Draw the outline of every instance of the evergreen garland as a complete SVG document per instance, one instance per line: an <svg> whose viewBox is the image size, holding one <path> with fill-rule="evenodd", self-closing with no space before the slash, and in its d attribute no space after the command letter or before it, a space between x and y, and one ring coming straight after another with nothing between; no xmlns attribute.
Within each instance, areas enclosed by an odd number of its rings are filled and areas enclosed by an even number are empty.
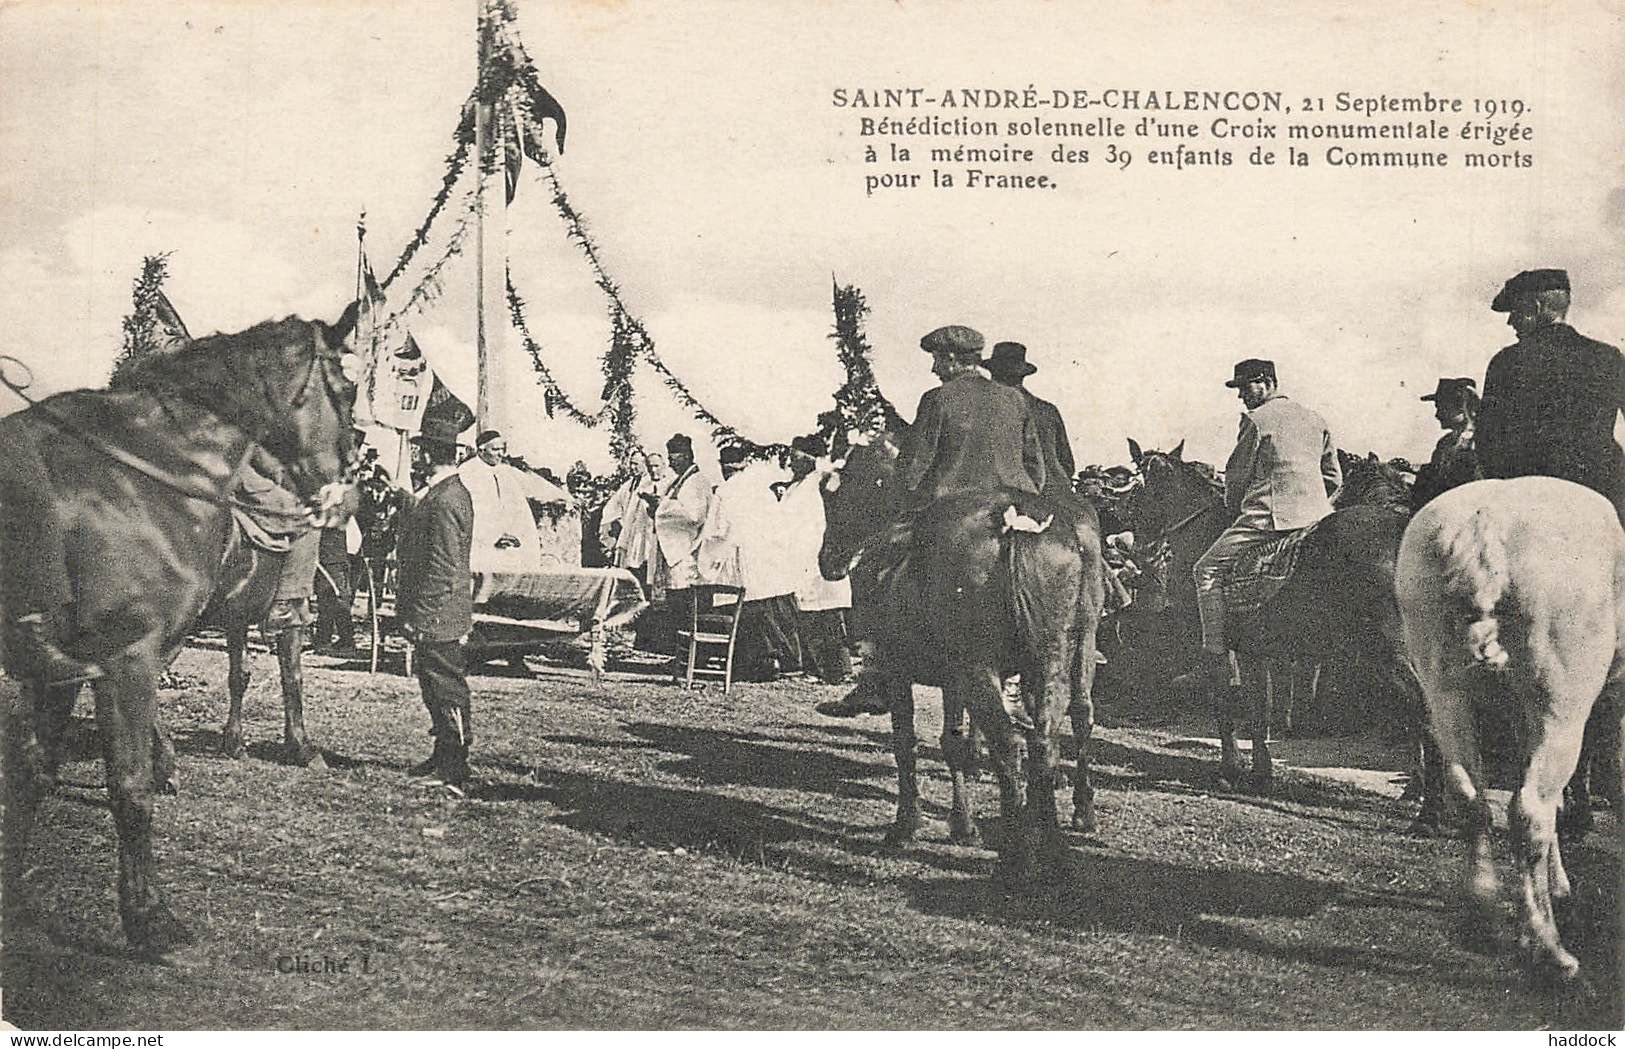
<svg viewBox="0 0 1625 1049"><path fill-rule="evenodd" d="M110 384L116 384L122 375L136 362L157 349L158 304L163 284L167 277L167 264L171 251L143 257L141 272L132 283L132 311L122 320L123 336L121 351L114 361L109 380Z"/></svg>
<svg viewBox="0 0 1625 1049"><path fill-rule="evenodd" d="M820 416L820 429L828 443L837 435L826 431L838 424L840 437L851 431L869 434L897 430L901 423L900 417L891 403L880 390L873 373L871 362L873 352L864 333L864 319L870 309L857 286L833 284L834 329L829 337L835 341L846 379L835 393L836 417Z"/></svg>

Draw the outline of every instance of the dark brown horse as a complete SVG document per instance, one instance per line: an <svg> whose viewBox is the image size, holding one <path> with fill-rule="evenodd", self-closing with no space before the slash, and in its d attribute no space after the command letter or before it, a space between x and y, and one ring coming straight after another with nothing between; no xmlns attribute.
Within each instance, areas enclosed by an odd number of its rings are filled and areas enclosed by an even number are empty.
<svg viewBox="0 0 1625 1049"><path fill-rule="evenodd" d="M117 391L78 390L56 395L0 421L4 442L37 446L50 476L50 494L65 538L80 651L106 671L93 687L110 802L118 837L118 900L126 938L140 954L158 954L191 939L158 887L152 832L155 779L164 779L163 755L155 755L157 682L218 587L234 523L227 493L253 441L281 460L315 523L325 523L340 504L353 464L349 415L355 389L341 362L340 334L325 325L291 318L232 335L215 335L143 359ZM25 686L10 710L6 728L5 901L17 914L31 820L72 708L76 687L40 695Z"/></svg>
<svg viewBox="0 0 1625 1049"><path fill-rule="evenodd" d="M253 624L266 624L289 553L268 550L251 543L240 527L235 529L224 559L221 583L199 623L217 625L225 636L228 658L229 714L222 731L221 752L234 759L246 755L246 741L242 725L243 701L251 679L246 660L248 633ZM284 709L284 750L289 763L320 771L327 768L320 749L309 742L304 724L302 659L306 627L294 624L267 630L275 637Z"/></svg>
<svg viewBox="0 0 1625 1049"><path fill-rule="evenodd" d="M1377 678L1410 698L1409 709L1421 712L1421 699L1403 652L1393 588L1394 561L1407 518L1379 505L1361 505L1338 510L1319 524L1300 554L1296 573L1259 613L1228 624L1231 647L1242 659L1244 694L1248 695L1253 752L1252 784L1266 790L1274 775L1268 744L1271 711L1264 659L1361 661L1374 670ZM1168 540L1175 553L1170 583L1176 594L1186 587L1195 603L1190 568L1230 520L1220 488L1207 470L1182 458L1180 447L1171 453L1135 450L1143 482L1133 513L1137 535ZM1236 714L1229 694L1212 695L1221 741L1220 779L1230 783L1241 782L1242 774L1235 738Z"/></svg>
<svg viewBox="0 0 1625 1049"><path fill-rule="evenodd" d="M882 433L872 444L850 449L834 491L825 490L826 530L819 563L826 578L851 574L854 608L875 624L874 639L884 652L899 787L898 808L886 841L897 845L913 840L919 823L912 682L941 686L944 712L943 753L954 785L950 833L956 842L976 840L965 783L974 755L964 716L988 742L1002 803L1001 867L1012 876L1029 870L1040 850L1047 861L1057 862L1064 849L1054 800L1061 716L1070 713L1078 754L1073 783L1073 827L1088 832L1095 824L1087 755L1093 720L1091 685L1095 664L1095 636L1104 596L1098 522L1091 508L1006 490L951 496L909 515L911 534L903 551L893 539L906 494L894 485L899 445L897 436ZM1021 676L1020 710L1007 710L1002 682L1013 673ZM1019 791L1019 744L1024 736L1029 760L1025 806Z"/></svg>

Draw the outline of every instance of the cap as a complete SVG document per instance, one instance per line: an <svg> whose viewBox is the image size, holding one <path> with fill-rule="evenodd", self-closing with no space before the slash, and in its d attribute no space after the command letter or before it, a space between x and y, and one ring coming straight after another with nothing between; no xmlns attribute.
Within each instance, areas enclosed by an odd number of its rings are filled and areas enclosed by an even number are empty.
<svg viewBox="0 0 1625 1049"><path fill-rule="evenodd" d="M1277 381L1274 362L1267 359L1248 358L1238 362L1234 367L1233 378L1225 383L1227 387L1238 388L1245 383L1262 379L1273 382Z"/></svg>
<svg viewBox="0 0 1625 1049"><path fill-rule="evenodd" d="M981 333L969 327L958 325L948 325L934 330L921 338L920 343L922 350L932 353L945 352L958 354L981 353L984 346L984 339Z"/></svg>
<svg viewBox="0 0 1625 1049"><path fill-rule="evenodd" d="M1570 284L1567 272L1561 269L1548 268L1523 271L1506 281L1503 287L1493 300L1491 309L1496 312L1510 312L1519 297L1553 290L1570 291Z"/></svg>

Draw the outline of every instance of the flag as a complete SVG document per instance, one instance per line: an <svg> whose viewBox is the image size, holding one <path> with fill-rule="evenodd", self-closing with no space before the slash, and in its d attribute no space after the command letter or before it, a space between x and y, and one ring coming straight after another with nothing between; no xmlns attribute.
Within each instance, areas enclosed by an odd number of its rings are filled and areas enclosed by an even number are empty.
<svg viewBox="0 0 1625 1049"><path fill-rule="evenodd" d="M510 107L504 107L502 120L505 175L506 203L511 204L515 196L523 162L523 143L516 116Z"/></svg>
<svg viewBox="0 0 1625 1049"><path fill-rule="evenodd" d="M373 272L364 248L358 245L359 297L345 313L352 321L350 332L351 348L363 361L362 376L358 382L353 412L355 425L363 428L374 424L389 425L378 418L373 405L377 402L381 355L379 339L384 294Z"/></svg>
<svg viewBox="0 0 1625 1049"><path fill-rule="evenodd" d="M430 395L437 380L412 336L409 332L400 350L380 358L374 377L370 399L370 416L377 424L403 431L414 432L418 430Z"/></svg>
<svg viewBox="0 0 1625 1049"><path fill-rule="evenodd" d="M466 429L474 423L476 414L431 372L432 387L426 400L422 415L423 419L445 419L459 432Z"/></svg>
<svg viewBox="0 0 1625 1049"><path fill-rule="evenodd" d="M166 350L179 347L193 341L187 328L172 303L161 290L156 291L155 314L153 336L154 348Z"/></svg>

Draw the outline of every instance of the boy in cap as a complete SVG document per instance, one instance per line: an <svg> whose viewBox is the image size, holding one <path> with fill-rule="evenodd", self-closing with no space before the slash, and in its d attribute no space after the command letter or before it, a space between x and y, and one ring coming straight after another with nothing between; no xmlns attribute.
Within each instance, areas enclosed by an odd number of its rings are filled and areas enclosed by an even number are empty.
<svg viewBox="0 0 1625 1049"><path fill-rule="evenodd" d="M468 775L467 761L471 740L471 696L467 681L464 642L472 629L472 579L470 560L474 520L473 500L456 468L456 430L437 419L425 419L423 432L413 440L420 448L428 469L428 486L403 516L398 549L397 620L405 637L414 644L417 676L431 720L435 746L430 757L411 770L410 775L449 787L459 795Z"/></svg>
<svg viewBox="0 0 1625 1049"><path fill-rule="evenodd" d="M1436 418L1445 432L1437 443L1430 461L1419 470L1412 488L1411 508L1413 512L1443 492L1481 477L1475 445L1475 419L1479 403L1475 379L1461 378L1440 378L1434 393L1420 397L1421 402L1434 402Z"/></svg>
<svg viewBox="0 0 1625 1049"><path fill-rule="evenodd" d="M1584 337L1564 321L1571 301L1568 273L1557 268L1523 271L1507 281L1492 303L1492 310L1505 313L1519 341L1499 351L1488 365L1476 430L1477 452L1485 477L1502 478L1535 475L1559 477L1590 487L1612 501L1625 521L1625 460L1613 434L1618 413L1625 404L1625 360L1615 347Z"/></svg>

